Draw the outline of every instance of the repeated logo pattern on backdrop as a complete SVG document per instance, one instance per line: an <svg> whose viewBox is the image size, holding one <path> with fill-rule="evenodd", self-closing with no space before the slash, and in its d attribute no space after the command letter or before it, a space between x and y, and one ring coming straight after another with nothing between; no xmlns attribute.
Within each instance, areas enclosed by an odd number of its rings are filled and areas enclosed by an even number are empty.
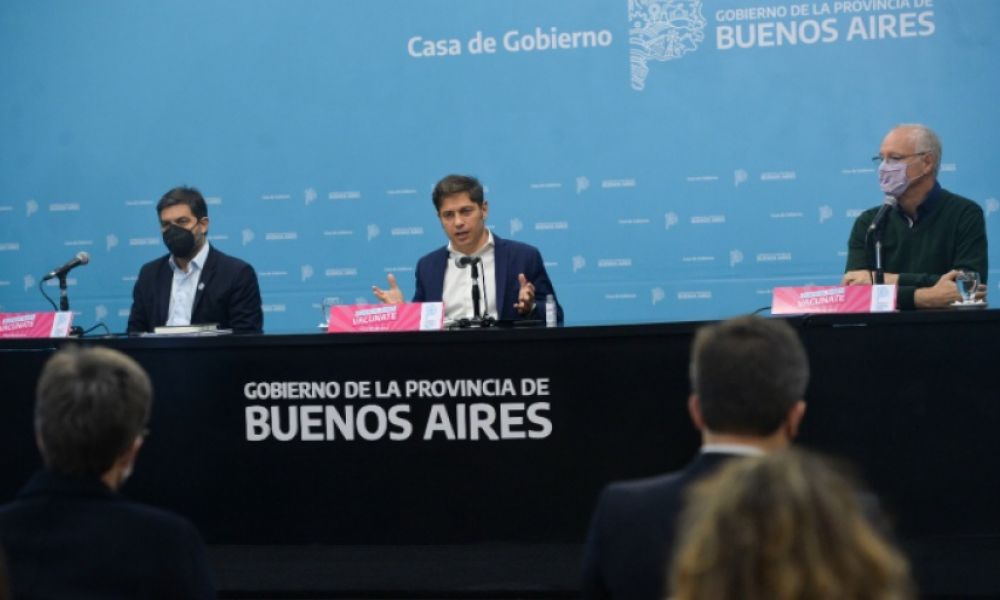
<svg viewBox="0 0 1000 600"><path fill-rule="evenodd" d="M280 3L150 2L138 10L98 9L63 0L45 8L26 3L4 8L0 40L5 93L0 100L0 180L0 311L40 310L48 306L37 289L42 275L84 249L93 258L68 277L75 323L123 330L140 265L164 253L154 208L159 195L177 184L195 184L209 198L211 244L253 263L260 277L268 332L314 332L329 305L374 302L370 287L394 273L409 296L417 258L446 242L429 201L433 182L450 172L477 174L487 186L492 231L540 247L571 324L715 319L767 306L773 286L835 283L843 269L846 241L855 216L881 201L871 158L883 134L896 122L925 122L939 130L945 146L941 183L983 205L990 237L995 237L1000 192L993 174L998 152L989 134L1000 129L996 65L1000 4L989 0L823 0L815 2L708 0L517 0L507 3L303 0L292 8ZM184 30L198 44L156 43L170 30Z"/></svg>

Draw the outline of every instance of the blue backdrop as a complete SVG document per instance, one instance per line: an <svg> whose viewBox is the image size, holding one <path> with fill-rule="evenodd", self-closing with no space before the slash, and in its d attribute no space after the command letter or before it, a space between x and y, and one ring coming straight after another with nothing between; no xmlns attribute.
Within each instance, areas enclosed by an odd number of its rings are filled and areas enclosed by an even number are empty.
<svg viewBox="0 0 1000 600"><path fill-rule="evenodd" d="M71 273L70 292L79 325L104 321L114 330L123 330L140 264L164 253L153 205L174 185L195 185L210 199L210 239L218 248L252 262L260 277L268 332L314 331L324 303L372 302L370 286L394 272L409 296L416 259L445 241L429 199L433 183L448 172L476 174L486 184L494 232L539 246L571 324L722 318L768 305L772 286L836 282L843 271L846 241L855 215L882 200L871 158L885 132L897 122L924 122L937 130L944 142L942 185L983 204L990 238L997 230L996 134L1000 129L998 68L1000 1L873 0L792 2L589 0L205 1L6 1L0 11L0 311L41 310L47 306L36 288L41 275L85 249L93 262Z"/></svg>

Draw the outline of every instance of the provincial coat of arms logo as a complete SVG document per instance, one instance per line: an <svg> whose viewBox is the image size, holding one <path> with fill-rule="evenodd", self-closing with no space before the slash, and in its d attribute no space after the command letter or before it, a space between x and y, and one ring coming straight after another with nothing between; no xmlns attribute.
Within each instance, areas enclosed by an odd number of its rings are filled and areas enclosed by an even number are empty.
<svg viewBox="0 0 1000 600"><path fill-rule="evenodd" d="M667 61L681 58L684 54L694 51L703 40L706 21L701 11L703 0L628 0L630 26L629 32L631 79L631 87L639 92L644 89L649 70L649 61Z"/></svg>

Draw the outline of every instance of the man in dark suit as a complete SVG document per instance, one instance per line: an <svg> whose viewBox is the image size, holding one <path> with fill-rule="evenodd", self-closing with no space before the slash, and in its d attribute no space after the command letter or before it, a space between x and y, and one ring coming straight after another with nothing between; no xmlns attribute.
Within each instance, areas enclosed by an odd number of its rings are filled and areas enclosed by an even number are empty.
<svg viewBox="0 0 1000 600"><path fill-rule="evenodd" d="M156 327L166 325L216 324L222 329L231 329L236 333L262 333L263 323L262 305L257 277L252 266L241 260L223 253L209 244L207 240L209 221L206 204L200 192L195 188L179 187L168 191L157 205L162 237L170 253L143 265L133 290L133 302L127 328L129 333L151 332Z"/></svg>
<svg viewBox="0 0 1000 600"><path fill-rule="evenodd" d="M422 257L417 264L414 302L445 302L446 321L453 322L478 317L487 320L545 319L545 301L549 295L556 296L538 249L527 244L501 238L490 231L485 225L489 209L482 186L476 178L459 175L449 175L436 184L431 196L440 221L450 243ZM373 285L373 292L380 301L393 304L403 302L403 296L393 275L389 274L387 291ZM476 284L480 301L478 312L473 299L473 274L480 274ZM563 322L562 308L557 304L557 322Z"/></svg>
<svg viewBox="0 0 1000 600"><path fill-rule="evenodd" d="M116 492L131 472L143 440L151 411L152 390L148 376L131 358L108 348L70 349L55 354L44 367L36 390L35 435L46 468L33 476L12 502L0 507L0 543L6 554L14 598L69 598L198 599L215 597L203 543L193 525L179 516L126 500Z"/></svg>
<svg viewBox="0 0 1000 600"><path fill-rule="evenodd" d="M684 470L642 480L614 483L602 490L587 536L582 573L583 598L662 599L669 595L665 588L678 517L683 507L685 489L693 482L711 472L726 460L787 447L795 436L806 409L803 396L808 380L809 368L806 353L795 331L786 322L746 316L702 328L696 335L691 352L690 377L693 390L687 405L692 422L702 433L702 450Z"/></svg>

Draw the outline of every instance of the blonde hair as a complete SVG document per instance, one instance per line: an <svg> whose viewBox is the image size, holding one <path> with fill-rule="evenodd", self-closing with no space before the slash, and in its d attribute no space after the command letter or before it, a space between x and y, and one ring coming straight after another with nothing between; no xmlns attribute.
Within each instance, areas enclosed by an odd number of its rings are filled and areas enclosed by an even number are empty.
<svg viewBox="0 0 1000 600"><path fill-rule="evenodd" d="M901 600L915 597L906 559L873 528L862 509L858 493L849 481L816 456L792 450L757 458L732 460L718 474L693 487L680 523L681 534L672 570L672 598L679 600L767 599L772 600L813 599Z"/></svg>

